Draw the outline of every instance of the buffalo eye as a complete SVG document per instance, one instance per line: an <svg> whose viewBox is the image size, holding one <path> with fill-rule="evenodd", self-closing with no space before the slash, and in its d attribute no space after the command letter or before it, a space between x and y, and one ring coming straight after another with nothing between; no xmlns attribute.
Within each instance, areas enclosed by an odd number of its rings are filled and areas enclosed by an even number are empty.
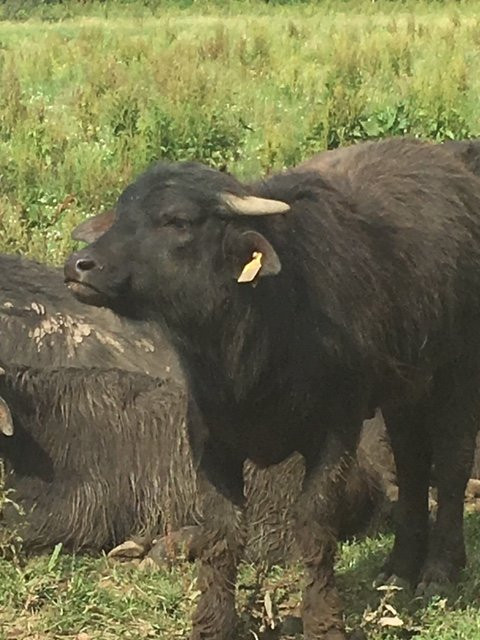
<svg viewBox="0 0 480 640"><path fill-rule="evenodd" d="M189 221L184 218L171 216L173 217L165 217L154 222L154 226L159 230L171 228L180 231L185 231L189 229L191 225Z"/></svg>

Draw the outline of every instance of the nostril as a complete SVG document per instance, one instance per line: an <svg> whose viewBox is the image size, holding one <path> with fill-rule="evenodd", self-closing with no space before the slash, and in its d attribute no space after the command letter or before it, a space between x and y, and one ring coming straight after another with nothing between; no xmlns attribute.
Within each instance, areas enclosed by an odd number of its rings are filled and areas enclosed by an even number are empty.
<svg viewBox="0 0 480 640"><path fill-rule="evenodd" d="M82 272L89 271L95 268L96 264L94 260L90 258L80 258L82 259L78 259L76 263L76 267L77 271Z"/></svg>

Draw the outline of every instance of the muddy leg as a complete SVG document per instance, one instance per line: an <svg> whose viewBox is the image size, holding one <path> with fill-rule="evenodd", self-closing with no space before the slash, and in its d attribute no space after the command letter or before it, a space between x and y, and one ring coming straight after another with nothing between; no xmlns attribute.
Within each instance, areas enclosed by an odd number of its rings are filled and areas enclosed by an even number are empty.
<svg viewBox="0 0 480 640"><path fill-rule="evenodd" d="M396 464L398 488L398 499L395 518L396 522L394 547L379 577L376 582L396 582L400 579L415 584L427 554L429 522L428 517L428 494L431 466L431 445L425 422L425 411L419 407L384 410L385 421L390 438Z"/></svg>
<svg viewBox="0 0 480 640"><path fill-rule="evenodd" d="M237 566L244 545L245 531L243 515L243 460L237 460L229 456L228 452L215 450L213 445L207 445L200 464L198 485L203 497L203 512L205 521L196 540L192 542L191 552L199 561L197 584L201 594L192 621L192 629L190 640L235 640L237 636L236 629L235 590Z"/></svg>
<svg viewBox="0 0 480 640"><path fill-rule="evenodd" d="M306 586L303 594L302 615L305 640L344 640L346 637L344 628L342 603L334 580L334 563L337 545L338 530L345 486L345 480L354 459L350 454L345 454L345 447L338 442L330 446L331 451L327 454L329 461L312 467L306 459L306 473L303 491L295 507L296 536L299 549L303 558L306 572Z"/></svg>

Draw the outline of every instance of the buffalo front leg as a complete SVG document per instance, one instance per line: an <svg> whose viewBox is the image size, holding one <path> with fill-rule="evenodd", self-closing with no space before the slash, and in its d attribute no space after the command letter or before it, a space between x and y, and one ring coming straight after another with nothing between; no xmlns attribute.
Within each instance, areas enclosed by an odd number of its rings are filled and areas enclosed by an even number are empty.
<svg viewBox="0 0 480 640"><path fill-rule="evenodd" d="M338 450L333 454L329 454L327 462L311 465L306 457L306 471L303 491L295 507L295 523L297 543L304 562L306 583L302 601L302 615L305 640L342 640L346 639L343 618L343 606L335 583L334 566L339 528L342 517L341 511L344 501L346 478L354 463L354 458L337 444L329 449Z"/></svg>
<svg viewBox="0 0 480 640"><path fill-rule="evenodd" d="M212 445L208 444L201 459L198 480L199 489L202 493L204 523L197 538L192 542L191 553L196 557L199 564L197 582L200 595L192 622L191 640L236 640L236 628L235 591L238 562L243 550L245 539L245 531L243 509L243 460L236 460L225 451L218 451Z"/></svg>

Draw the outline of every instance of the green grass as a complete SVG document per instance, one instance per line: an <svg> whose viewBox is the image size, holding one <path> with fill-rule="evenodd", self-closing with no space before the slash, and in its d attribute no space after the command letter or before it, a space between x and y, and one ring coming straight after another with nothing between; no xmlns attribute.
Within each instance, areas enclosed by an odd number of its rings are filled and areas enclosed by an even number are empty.
<svg viewBox="0 0 480 640"><path fill-rule="evenodd" d="M182 160L195 159L248 176L297 163L314 152L358 140L406 133L435 140L480 136L480 2L400 2L356 0L316 2L176 1L56 3L0 1L0 102L0 249L59 263L72 246L70 228L86 216L109 207L132 177L156 159ZM196 597L193 568L187 565L151 574L109 563L105 558L73 557L58 551L23 563L0 559L0 640L58 638L101 639L182 638ZM471 564L453 602L437 600L425 608L405 594L389 595L404 625L397 630L381 627L376 612L383 598L370 585L391 541L388 537L345 546L339 565L339 581L346 600L349 626L364 624L372 640L410 639L467 640L479 637L480 519L470 515L467 525ZM264 615L263 600L268 589L275 612L283 615L298 602L299 571L272 571L261 590L255 590L255 568L245 567L239 596L248 639ZM247 610L258 618L256 626L247 618ZM3 548L11 551L13 537Z"/></svg>
<svg viewBox="0 0 480 640"><path fill-rule="evenodd" d="M131 178L159 157L171 160L197 159L217 167L226 166L243 177L297 163L314 152L357 140L404 133L436 139L480 136L480 2L346 2L313 3L213 2L184 3L186 9L175 8L174 3L86 3L83 15L70 20L67 16L80 11L80 3L41 4L31 21L0 21L0 249L25 253L57 263L72 247L68 232L81 218L110 206ZM40 22L42 11L56 11L61 20ZM12 3L0 4L5 13Z"/></svg>
<svg viewBox="0 0 480 640"><path fill-rule="evenodd" d="M73 557L57 549L49 556L42 556L26 562L0 560L0 640L35 640L68 638L112 640L117 639L134 640L148 638L167 640L184 638L189 626L189 618L197 597L194 566L181 563L174 568L147 572L128 565L115 564L105 558ZM343 546L338 565L338 582L345 600L348 627L363 627L371 640L402 640L413 638L420 640L473 640L480 636L479 588L480 582L480 516L471 514L467 519L467 534L470 556L469 565L459 586L450 599L437 598L427 604L414 599L412 593L385 593L376 591L371 584L390 546L390 536L385 536ZM275 638L258 632L263 622L270 619L266 614L265 598L268 591L272 604L273 619L276 626L289 615L298 615L301 574L299 568L284 570L274 567L258 585L258 570L252 566L244 566L241 571L238 600L244 632L239 640L254 638L253 631L261 638ZM385 606L393 607L402 623L400 627L383 626L381 616L394 616Z"/></svg>

